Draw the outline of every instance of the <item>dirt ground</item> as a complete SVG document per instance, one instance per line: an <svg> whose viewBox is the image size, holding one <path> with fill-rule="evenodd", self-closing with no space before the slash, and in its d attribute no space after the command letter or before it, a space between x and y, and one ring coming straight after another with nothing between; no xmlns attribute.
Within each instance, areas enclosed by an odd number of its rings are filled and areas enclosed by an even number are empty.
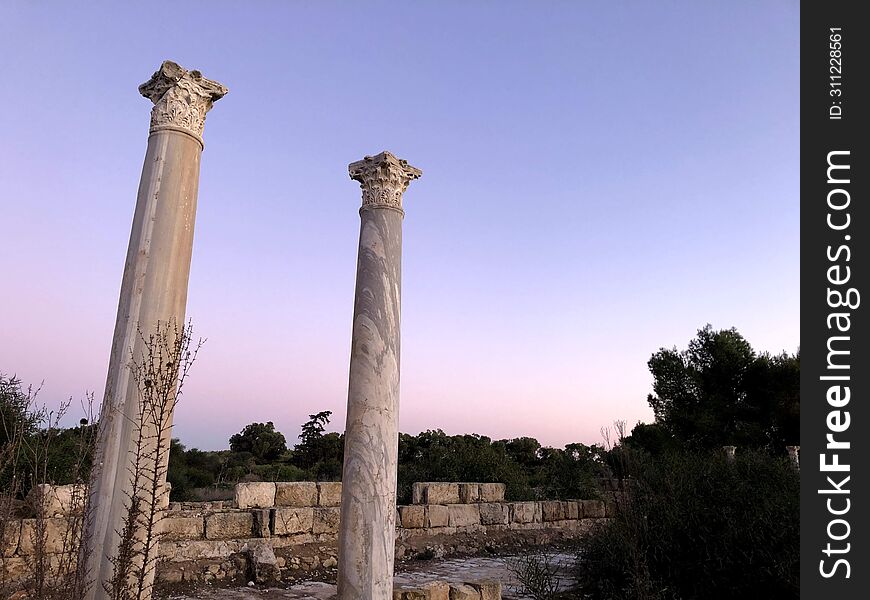
<svg viewBox="0 0 870 600"><path fill-rule="evenodd" d="M435 580L457 583L490 579L502 581L504 600L526 600L529 596L522 595L510 567L518 560L516 556L472 557L412 561L399 566L395 575L395 584L409 586ZM252 585L237 587L213 586L203 583L189 590L170 592L160 597L168 600L328 600L335 597L335 584L313 581L293 584L283 587L265 587ZM569 574L574 559L571 555L555 553L550 556L551 563L559 567L558 574L559 588L563 590L571 587L574 583Z"/></svg>

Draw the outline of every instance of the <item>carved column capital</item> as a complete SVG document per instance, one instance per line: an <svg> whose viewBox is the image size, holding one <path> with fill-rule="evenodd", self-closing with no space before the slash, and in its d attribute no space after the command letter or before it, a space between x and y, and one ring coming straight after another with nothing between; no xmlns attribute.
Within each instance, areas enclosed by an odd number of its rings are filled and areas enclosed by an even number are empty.
<svg viewBox="0 0 870 600"><path fill-rule="evenodd" d="M367 156L362 160L351 163L348 168L351 179L359 182L362 190L362 208L390 208L403 212L402 205L402 195L412 180L419 178L422 174L421 170L409 165L407 161L398 158L389 152L385 151L375 156Z"/></svg>
<svg viewBox="0 0 870 600"><path fill-rule="evenodd" d="M204 78L198 70L189 71L171 61L164 61L160 67L147 82L139 86L140 93L156 104L151 111L150 132L166 129L178 130L190 134L202 143L202 136L206 114L212 107L214 102L223 97L229 90L220 83Z"/></svg>

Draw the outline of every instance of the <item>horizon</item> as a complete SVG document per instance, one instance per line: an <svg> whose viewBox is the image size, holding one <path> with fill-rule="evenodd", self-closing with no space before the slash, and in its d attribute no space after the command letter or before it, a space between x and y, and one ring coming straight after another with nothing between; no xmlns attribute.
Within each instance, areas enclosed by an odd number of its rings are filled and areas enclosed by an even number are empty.
<svg viewBox="0 0 870 600"><path fill-rule="evenodd" d="M475 433L495 439L529 436L548 446L600 443L600 427L653 420L646 399L653 383L645 362L661 347L682 349L707 322L717 329L735 327L759 353L799 350L799 7L791 3L703 6L686 1L655 7L557 4L548 14L520 2L501 12L452 2L399 6L273 5L235 19L217 3L206 13L194 5L173 6L171 20L152 8L7 5L0 9L0 47L16 60L15 84L0 89L2 207L6 228L0 256L9 291L0 298L0 372L43 387L40 401L77 400L89 389L101 402L151 105L136 90L166 58L230 88L207 116L187 314L197 336L208 338L178 406L173 434L189 448L221 449L248 423L273 421L291 444L308 415L331 409L330 431L344 430L360 200L359 186L347 177L347 164L386 149L424 171L405 193L400 432L442 429L449 435Z"/></svg>

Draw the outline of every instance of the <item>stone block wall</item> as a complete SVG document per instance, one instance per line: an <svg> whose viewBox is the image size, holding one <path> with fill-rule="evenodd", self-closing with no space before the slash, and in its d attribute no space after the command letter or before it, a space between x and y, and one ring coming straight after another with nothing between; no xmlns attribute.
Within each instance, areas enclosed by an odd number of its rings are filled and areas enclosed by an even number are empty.
<svg viewBox="0 0 870 600"><path fill-rule="evenodd" d="M234 502L172 503L163 514L157 579L165 582L218 580L246 576L251 569L255 550L268 545L275 557L275 568L297 577L305 577L307 572L333 570L337 563L337 536L340 517L341 484L334 482L240 483L236 489ZM531 544L546 544L579 536L610 513L614 507L599 500L505 502L503 483L414 483L413 504L396 508L396 560L418 556L436 556L469 554ZM0 546L4 564L17 565L18 573L7 573L7 577L24 576L28 557L33 553L32 533L33 523L27 519L10 523ZM48 517L50 551L61 552L56 546L71 517Z"/></svg>

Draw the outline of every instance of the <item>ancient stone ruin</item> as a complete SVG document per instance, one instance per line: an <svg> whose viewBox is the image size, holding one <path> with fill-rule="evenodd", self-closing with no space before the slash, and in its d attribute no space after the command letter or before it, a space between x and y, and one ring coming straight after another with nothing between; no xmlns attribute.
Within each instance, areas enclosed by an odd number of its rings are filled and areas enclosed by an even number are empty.
<svg viewBox="0 0 870 600"><path fill-rule="evenodd" d="M80 516L65 508L64 498L75 490L43 488L37 517L12 523L2 541L4 578L25 576L35 528L43 532L49 554L61 553L60 540L83 539L80 564L95 583L87 589L86 600L110 598L105 582L131 577L117 572L120 565L133 569L148 597L155 576L163 582L202 581L252 577L260 581L275 580L284 571L337 570L338 597L347 600L386 600L393 597L393 560L413 555L469 552L502 544L540 542L577 535L607 514L606 504L596 501L504 502L504 485L487 483L419 483L414 485L414 504L396 507L400 355L401 269L403 193L423 172L386 151L349 164L349 176L361 185L362 200L342 483L240 483L233 503L169 504L166 471L174 402L165 405L159 419L145 419L155 411L142 403L142 385L177 389L177 374L168 381L138 380L130 365L147 350L145 341L162 331L177 337L184 327L205 119L212 106L228 92L225 86L167 60L138 91L154 104L122 283L86 512ZM396 592L402 597L497 598L497 585L472 582L457 591L443 587ZM154 465L142 471L141 458L146 456Z"/></svg>
<svg viewBox="0 0 870 600"><path fill-rule="evenodd" d="M162 514L156 579L161 583L230 581L270 583L287 578L304 579L314 574L337 573L342 515L342 484L337 482L261 482L237 484L233 501L197 502L171 502ZM396 507L391 542L397 560L425 557L459 556L573 540L612 515L617 507L612 501L588 500L507 502L503 483L436 483L414 483L412 504ZM14 521L0 547L7 580L27 577L35 550L37 517ZM62 552L63 538L81 516L67 513L63 503L48 503L43 516L50 555ZM60 486L56 497L64 497L69 486Z"/></svg>

